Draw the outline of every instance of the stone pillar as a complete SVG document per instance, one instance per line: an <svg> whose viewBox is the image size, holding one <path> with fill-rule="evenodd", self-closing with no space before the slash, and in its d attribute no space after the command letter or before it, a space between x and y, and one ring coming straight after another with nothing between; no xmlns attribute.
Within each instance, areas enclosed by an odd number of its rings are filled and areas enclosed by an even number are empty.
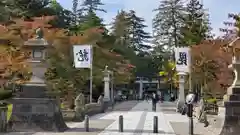
<svg viewBox="0 0 240 135"><path fill-rule="evenodd" d="M232 63L232 67L234 71L235 75L235 79L232 85L228 88L227 93L225 96L226 97L224 102L225 112L225 118L224 125L223 127L220 135L238 135L240 132L240 94L240 59L236 59L234 56Z"/></svg>
<svg viewBox="0 0 240 135"><path fill-rule="evenodd" d="M187 75L183 72L179 72L178 74L179 78L179 93L178 98L177 109L178 113L182 108L183 104L184 106L185 100L185 87L184 89L185 83L185 75Z"/></svg>
<svg viewBox="0 0 240 135"><path fill-rule="evenodd" d="M142 99L143 97L143 83L142 79L140 79L139 88L139 98Z"/></svg>
<svg viewBox="0 0 240 135"><path fill-rule="evenodd" d="M1 116L0 121L0 133L3 132L7 132L7 114L8 108L5 106L1 107L0 108L0 118Z"/></svg>
<svg viewBox="0 0 240 135"><path fill-rule="evenodd" d="M106 76L104 76L104 101L110 101L110 79L109 74Z"/></svg>
<svg viewBox="0 0 240 135"><path fill-rule="evenodd" d="M85 101L85 97L83 93L81 93L76 97L75 102L75 111L76 115L75 113L75 119L78 121L82 121L84 118L84 111Z"/></svg>
<svg viewBox="0 0 240 135"><path fill-rule="evenodd" d="M110 72L107 68L109 67L107 66L106 65L104 72L104 79L103 77L104 85L104 94L103 101L104 105L103 103L103 109L105 110L111 105L110 98Z"/></svg>

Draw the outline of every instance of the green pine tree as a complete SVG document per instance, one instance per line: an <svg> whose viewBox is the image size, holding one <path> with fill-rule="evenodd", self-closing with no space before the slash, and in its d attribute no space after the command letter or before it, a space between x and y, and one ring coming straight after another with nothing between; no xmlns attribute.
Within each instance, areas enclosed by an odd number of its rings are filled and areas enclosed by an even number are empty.
<svg viewBox="0 0 240 135"><path fill-rule="evenodd" d="M157 45L164 46L171 48L178 45L179 38L181 37L180 31L180 27L183 25L183 21L182 19L185 12L185 9L181 0L164 0L160 1L159 7L153 11L157 12L155 17L153 20L153 31L155 43L157 43Z"/></svg>
<svg viewBox="0 0 240 135"><path fill-rule="evenodd" d="M119 45L123 45L127 46L129 43L129 33L130 21L128 17L128 13L122 10L119 12L118 13L114 19L114 21L113 21L111 29L112 29L112 35L115 36L116 39L115 44Z"/></svg>
<svg viewBox="0 0 240 135"><path fill-rule="evenodd" d="M100 1L102 0L84 0L82 5L80 6L82 6L82 10L86 12L87 13L99 11L104 12L106 12L106 10L99 8L100 6L105 5Z"/></svg>
<svg viewBox="0 0 240 135"><path fill-rule="evenodd" d="M181 29L181 33L182 37L180 43L181 46L186 46L198 44L202 41L210 37L210 32L209 21L201 3L197 0L190 0L188 4L187 5L187 13L184 17L184 25Z"/></svg>
<svg viewBox="0 0 240 135"><path fill-rule="evenodd" d="M49 5L50 8L52 9L54 13L53 13L56 17L57 18L53 20L49 23L54 27L61 28L69 28L70 26L70 24L72 24L74 18L73 17L72 12L68 10L63 8L56 0L51 0L51 3Z"/></svg>
<svg viewBox="0 0 240 135"><path fill-rule="evenodd" d="M90 28L97 27L105 27L104 23L103 25L103 20L97 16L95 12L91 11L90 10L84 18L84 22L79 25L79 26L81 30L82 31L86 30Z"/></svg>
<svg viewBox="0 0 240 135"><path fill-rule="evenodd" d="M34 17L46 15L55 15L54 12L54 10L49 6L51 2L50 0L5 0L5 5L10 9L10 13L12 17Z"/></svg>
<svg viewBox="0 0 240 135"><path fill-rule="evenodd" d="M78 4L79 0L73 0L72 3L73 4L72 9L73 14L74 18L73 16L74 20L74 24L78 23L77 22L77 20L78 8L79 2Z"/></svg>
<svg viewBox="0 0 240 135"><path fill-rule="evenodd" d="M3 1L1 0L0 3L0 23L4 23L8 21L10 17L10 16L9 12L10 14L9 9L6 5L5 7L6 3L5 2L7 1Z"/></svg>
<svg viewBox="0 0 240 135"><path fill-rule="evenodd" d="M130 46L134 48L134 49L138 51L142 51L142 49L148 49L152 48L150 46L146 44L151 37L149 33L148 33L143 29L147 27L148 26L144 25L145 20L142 18L137 16L135 12L136 11L130 10L130 12L128 16L129 16L130 24L129 32L130 34Z"/></svg>

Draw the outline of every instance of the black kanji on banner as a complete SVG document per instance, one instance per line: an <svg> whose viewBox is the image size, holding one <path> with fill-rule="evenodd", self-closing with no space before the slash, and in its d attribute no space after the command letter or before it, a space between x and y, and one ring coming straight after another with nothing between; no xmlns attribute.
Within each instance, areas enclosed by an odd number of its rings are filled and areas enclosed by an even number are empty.
<svg viewBox="0 0 240 135"><path fill-rule="evenodd" d="M177 60L177 64L180 65L187 65L187 53L185 52L179 52L179 59Z"/></svg>
<svg viewBox="0 0 240 135"><path fill-rule="evenodd" d="M89 60L88 55L88 51L87 53L86 49L82 49L84 50L79 50L79 52L75 54L78 56L78 61L88 61Z"/></svg>

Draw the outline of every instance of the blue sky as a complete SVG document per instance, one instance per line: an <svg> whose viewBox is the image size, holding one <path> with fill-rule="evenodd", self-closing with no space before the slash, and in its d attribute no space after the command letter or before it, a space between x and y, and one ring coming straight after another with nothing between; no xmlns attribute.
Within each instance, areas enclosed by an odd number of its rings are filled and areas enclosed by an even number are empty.
<svg viewBox="0 0 240 135"><path fill-rule="evenodd" d="M101 7L107 11L107 13L98 13L99 16L103 18L106 24L109 24L113 19L117 13L117 11L122 9L127 10L135 10L138 16L143 17L146 21L146 23L149 27L145 29L149 32L153 31L152 30L152 18L153 18L155 14L155 13L151 11L157 7L160 0L102 0L102 1L105 5ZM219 33L219 28L220 28L224 27L223 22L224 21L228 21L228 13L239 13L240 11L240 7L239 9L240 4L240 0L203 0L204 5L206 10L207 8L208 10L210 15L210 19L211 25L213 29L213 33L217 35L221 35L220 31ZM63 6L66 8L71 9L72 7L72 0L58 0L61 4Z"/></svg>

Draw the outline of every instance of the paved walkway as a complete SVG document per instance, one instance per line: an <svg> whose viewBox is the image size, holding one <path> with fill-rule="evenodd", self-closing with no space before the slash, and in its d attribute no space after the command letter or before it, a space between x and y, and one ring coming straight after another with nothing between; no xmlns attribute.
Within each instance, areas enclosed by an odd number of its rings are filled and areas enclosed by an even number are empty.
<svg viewBox="0 0 240 135"><path fill-rule="evenodd" d="M149 102L144 101L139 103L133 108L128 112L118 112L118 114L114 113L109 114L102 117L99 119L114 119L115 121L110 125L102 132L97 135L156 135L156 134L151 133L153 132L153 117L158 115L158 119L159 123L158 124L159 132L157 135L174 135L174 131L169 122L165 117L165 115L161 112L152 112L151 109L151 103ZM119 115L123 115L124 121L124 132L119 134L118 129L118 117Z"/></svg>
<svg viewBox="0 0 240 135"><path fill-rule="evenodd" d="M83 122L79 123L68 123L68 125L71 129L63 133L23 133L22 135L79 135L77 134L86 135L188 135L188 117L175 112L175 108L176 108L174 103L166 102L158 104L156 113L151 111L151 102L143 101L128 101L117 105L116 106L113 111L108 112L103 114L99 114L94 116L90 118L90 132L84 132L84 126ZM198 124L195 128L195 135L217 135L205 131L205 129ZM123 115L124 121L124 132L119 134L118 129L119 123L118 119L120 115ZM159 133L153 133L153 117L158 115L158 125ZM21 132L15 134L11 133L10 135L21 135Z"/></svg>

